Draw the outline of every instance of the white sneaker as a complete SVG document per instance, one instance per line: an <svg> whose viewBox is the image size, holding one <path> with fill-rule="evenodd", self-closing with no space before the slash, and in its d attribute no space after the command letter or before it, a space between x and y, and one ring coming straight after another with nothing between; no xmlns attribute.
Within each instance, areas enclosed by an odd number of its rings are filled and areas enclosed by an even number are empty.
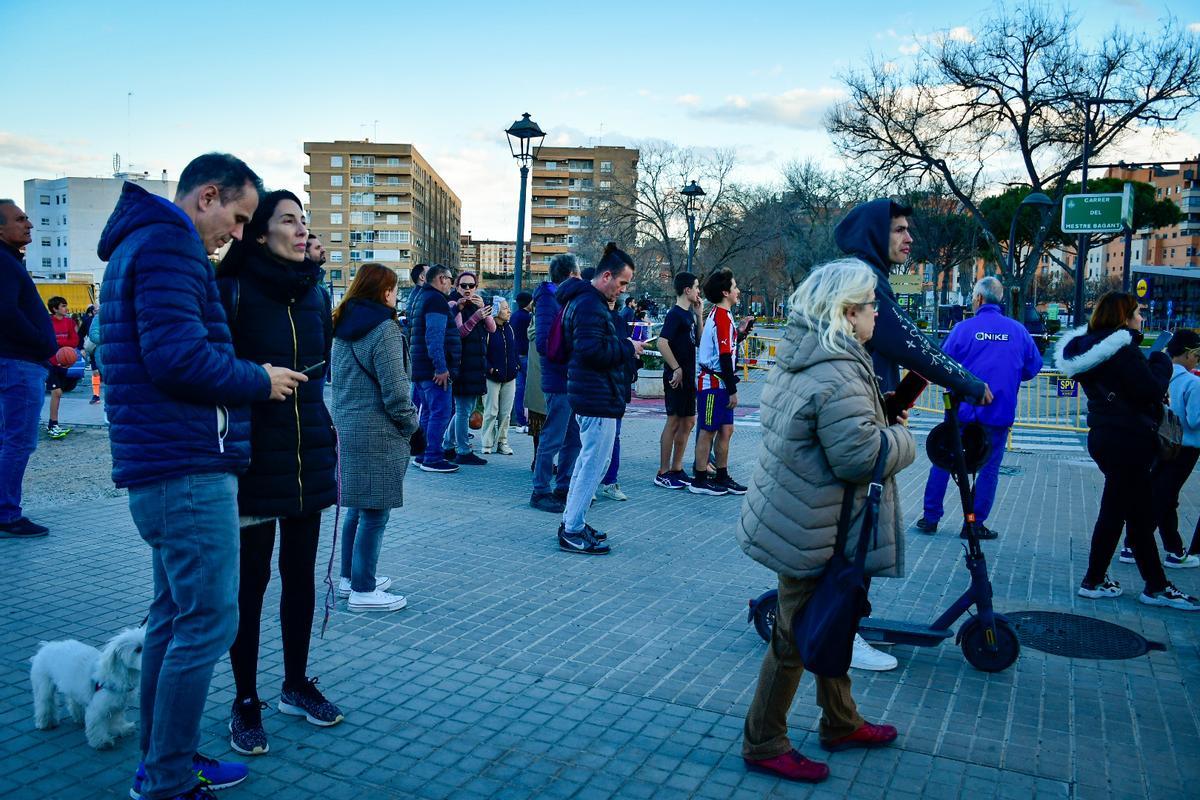
<svg viewBox="0 0 1200 800"><path fill-rule="evenodd" d="M497 446L496 452L502 455L512 455L515 453L507 443L503 443Z"/></svg>
<svg viewBox="0 0 1200 800"><path fill-rule="evenodd" d="M1144 604L1149 605L1168 607L1186 611L1200 611L1200 599L1182 592L1171 583L1164 590L1148 595L1144 590L1139 596L1139 601Z"/></svg>
<svg viewBox="0 0 1200 800"><path fill-rule="evenodd" d="M493 450L491 447L484 447L482 451L484 455L492 454Z"/></svg>
<svg viewBox="0 0 1200 800"><path fill-rule="evenodd" d="M402 609L408 604L404 596L391 594L377 589L370 593L351 592L348 608L352 611L394 611Z"/></svg>
<svg viewBox="0 0 1200 800"><path fill-rule="evenodd" d="M1168 568L1178 569L1195 568L1200 567L1200 557L1189 554L1176 554L1168 553L1164 559L1164 566Z"/></svg>
<svg viewBox="0 0 1200 800"><path fill-rule="evenodd" d="M617 501L626 501L630 498L620 489L619 484L615 483L610 485L601 484L595 496L611 499Z"/></svg>
<svg viewBox="0 0 1200 800"><path fill-rule="evenodd" d="M341 577L336 592L337 596L344 599L350 597L352 592L351 581L349 578ZM392 578L384 576L376 576L376 591L384 591L390 587L392 583Z"/></svg>
<svg viewBox="0 0 1200 800"><path fill-rule="evenodd" d="M856 634L854 640L851 667L857 669L876 671L887 671L897 668L898 662L896 658L873 647L864 640L860 635Z"/></svg>

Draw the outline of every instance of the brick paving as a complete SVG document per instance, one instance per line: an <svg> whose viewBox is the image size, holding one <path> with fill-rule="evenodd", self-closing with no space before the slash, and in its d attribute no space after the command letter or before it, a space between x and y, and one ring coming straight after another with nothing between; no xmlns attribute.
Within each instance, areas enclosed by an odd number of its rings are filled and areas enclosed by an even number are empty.
<svg viewBox="0 0 1200 800"><path fill-rule="evenodd" d="M514 435L515 455L449 476L409 472L405 508L392 515L379 566L409 598L409 608L394 614L353 614L337 602L325 638L314 640L310 671L347 716L340 726L321 730L273 711L282 677L278 625L265 620L260 682L271 753L251 760L251 780L223 794L227 798L772 798L1182 798L1194 795L1200 772L1200 617L1139 605L1136 568L1113 563L1128 594L1116 600L1088 601L1074 595L1083 570L1102 477L1086 456L1072 450L1010 453L990 523L1002 536L986 545L999 610L1063 610L1117 622L1167 644L1168 650L1124 662L1058 658L1027 648L1013 668L993 676L973 670L952 643L936 648L892 647L901 667L889 673L853 673L855 695L866 718L896 724L902 735L892 749L829 755L832 779L816 787L792 785L744 770L740 757L741 724L765 646L746 622L746 600L772 585L772 574L741 554L731 533L739 501L664 491L652 485L661 419L640 411L624 425L621 483L631 502L598 501L590 521L611 533L614 554L602 559L560 554L553 539L556 518L528 508L530 438ZM50 733L33 730L26 661L40 640L75 638L95 644L143 617L150 593L149 556L120 497L63 505L44 492L27 503L39 518L59 520L50 538L39 542L0 541L0 581L11 590L1 613L0 796L8 798L126 797L137 755L136 736L98 754L86 746L80 727L68 722ZM967 583L955 527L948 517L937 537L907 533L909 578L875 581L871 598L878 615L921 622L935 616ZM226 661L218 666L202 731L203 751L230 758L226 728L233 684ZM790 716L794 741L808 756L819 757L813 684L805 678ZM906 520L916 520L928 463L922 457L900 480ZM756 425L737 427L731 470L746 479L760 439ZM1181 518L1190 526L1200 511L1194 478L1185 491ZM1187 591L1200 592L1200 569L1170 574ZM752 415L758 387L750 385L742 397ZM333 540L322 537L321 575ZM278 601L275 581L265 608Z"/></svg>

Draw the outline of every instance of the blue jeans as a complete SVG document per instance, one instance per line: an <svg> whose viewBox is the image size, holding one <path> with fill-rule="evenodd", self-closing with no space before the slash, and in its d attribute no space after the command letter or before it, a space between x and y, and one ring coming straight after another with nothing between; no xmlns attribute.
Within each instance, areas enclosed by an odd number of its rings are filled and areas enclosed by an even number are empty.
<svg viewBox="0 0 1200 800"><path fill-rule="evenodd" d="M452 397L450 387L441 388L432 380L422 380L417 383L420 399L419 423L426 435L427 445L423 460L432 463L443 460L442 440L451 415Z"/></svg>
<svg viewBox="0 0 1200 800"><path fill-rule="evenodd" d="M341 577L350 579L352 592L372 592L376 587L376 570L382 542L382 536L390 515L390 509L363 509L349 508L342 530L341 559Z"/></svg>
<svg viewBox="0 0 1200 800"><path fill-rule="evenodd" d="M532 483L534 496L551 494L551 483L553 479L557 489L564 491L568 489L573 469L580 450L580 436L578 423L571 409L567 393L545 393L547 414L539 439ZM554 466L556 456L558 460L558 471L555 477Z"/></svg>
<svg viewBox="0 0 1200 800"><path fill-rule="evenodd" d="M611 485L617 483L620 464L620 459L622 420L617 419L616 429L613 446L608 467L606 472L601 481L602 485Z"/></svg>
<svg viewBox="0 0 1200 800"><path fill-rule="evenodd" d="M17 359L0 358L0 523L10 523L22 518L21 500L23 476L29 460L37 445L39 415L43 400L47 370L38 364Z"/></svg>
<svg viewBox="0 0 1200 800"><path fill-rule="evenodd" d="M142 795L149 800L172 797L194 786L196 778L191 761L199 745L201 720L215 663L225 654L235 639L238 623L239 543L236 476L230 473L211 473L174 478L129 489L130 512L141 536L152 548L154 594L150 608L143 654L141 680L141 745L146 772Z"/></svg>
<svg viewBox="0 0 1200 800"><path fill-rule="evenodd" d="M454 448L457 454L464 455L471 453L469 421L478 401L478 397L465 397L453 396L453 418L446 430L442 442L443 449Z"/></svg>
<svg viewBox="0 0 1200 800"><path fill-rule="evenodd" d="M975 486L974 509L977 522L983 523L988 517L994 501L998 484L999 469L1002 461L1009 431L1009 427L983 426L991 446L991 451L988 459L979 471ZM935 466L930 469L924 495L924 519L935 523L941 519L944 513L943 504L945 491L951 475L946 471Z"/></svg>
<svg viewBox="0 0 1200 800"><path fill-rule="evenodd" d="M512 424L523 426L528 425L524 404L524 398L528 364L528 356L518 356L519 366L512 413Z"/></svg>
<svg viewBox="0 0 1200 800"><path fill-rule="evenodd" d="M578 421L581 443L581 448L573 470L563 518L565 528L568 533L579 533L584 529L586 514L610 459L615 439L618 420L609 418L578 416Z"/></svg>

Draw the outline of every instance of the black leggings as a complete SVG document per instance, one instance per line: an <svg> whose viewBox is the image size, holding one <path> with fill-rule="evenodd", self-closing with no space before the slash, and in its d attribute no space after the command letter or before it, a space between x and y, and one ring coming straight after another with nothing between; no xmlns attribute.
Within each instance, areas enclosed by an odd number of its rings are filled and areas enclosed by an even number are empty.
<svg viewBox="0 0 1200 800"><path fill-rule="evenodd" d="M296 685L305 678L315 609L315 565L321 518L320 511L304 516L281 518L279 524L281 535L278 561L281 583L280 612L285 685ZM275 539L275 521L245 527L241 531L239 609L239 624L237 636L230 650L230 658L238 699L258 696L256 682L262 609L265 592L271 576L271 562Z"/></svg>
<svg viewBox="0 0 1200 800"><path fill-rule="evenodd" d="M1127 530L1128 538L1147 592L1158 592L1166 587L1167 582L1154 535L1158 515L1152 505L1153 491L1151 472L1156 456L1156 443L1147 432L1093 427L1088 436L1088 450L1105 477L1099 510L1092 537L1088 569L1083 581L1092 585L1100 583L1105 577L1123 530Z"/></svg>

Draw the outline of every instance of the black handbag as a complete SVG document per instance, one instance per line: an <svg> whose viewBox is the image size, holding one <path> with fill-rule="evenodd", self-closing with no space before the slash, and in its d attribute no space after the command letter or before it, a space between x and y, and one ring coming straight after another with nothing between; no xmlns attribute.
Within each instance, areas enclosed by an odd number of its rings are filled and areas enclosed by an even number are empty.
<svg viewBox="0 0 1200 800"><path fill-rule="evenodd" d="M854 638L861 618L870 612L865 575L865 562L869 546L877 531L879 510L883 488L882 480L889 449L888 438L881 433L881 443L867 495L858 542L853 560L848 559L845 553L853 510L853 501L856 487L850 484L845 489L833 555L821 576L819 584L805 605L795 615L792 622L792 632L795 646L806 669L817 676L840 677L846 675L850 666Z"/></svg>

